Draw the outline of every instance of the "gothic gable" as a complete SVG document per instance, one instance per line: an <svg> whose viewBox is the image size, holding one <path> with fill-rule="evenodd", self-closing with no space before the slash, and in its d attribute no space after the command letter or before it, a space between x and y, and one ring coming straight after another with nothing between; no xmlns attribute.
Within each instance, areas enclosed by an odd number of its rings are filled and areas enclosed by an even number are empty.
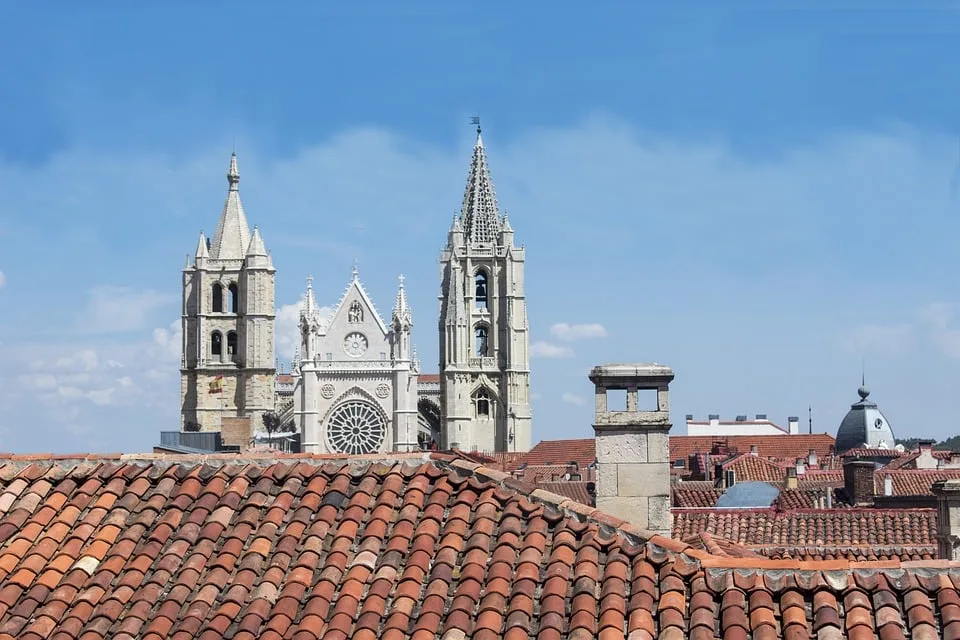
<svg viewBox="0 0 960 640"><path fill-rule="evenodd" d="M321 335L319 351L322 354L330 353L334 361L351 361L388 360L390 356L389 329L377 312L371 300L359 280L354 278L348 286Z"/></svg>

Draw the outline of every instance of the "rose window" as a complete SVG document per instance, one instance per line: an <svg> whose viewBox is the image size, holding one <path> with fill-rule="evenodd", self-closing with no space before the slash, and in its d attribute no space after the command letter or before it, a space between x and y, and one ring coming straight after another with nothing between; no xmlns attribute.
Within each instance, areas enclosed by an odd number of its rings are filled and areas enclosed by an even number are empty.
<svg viewBox="0 0 960 640"><path fill-rule="evenodd" d="M386 431L386 425L381 413L367 402L354 400L345 403L336 408L329 420L327 431L327 436L332 447L336 452L352 455L378 453L381 448L385 439Z"/></svg>

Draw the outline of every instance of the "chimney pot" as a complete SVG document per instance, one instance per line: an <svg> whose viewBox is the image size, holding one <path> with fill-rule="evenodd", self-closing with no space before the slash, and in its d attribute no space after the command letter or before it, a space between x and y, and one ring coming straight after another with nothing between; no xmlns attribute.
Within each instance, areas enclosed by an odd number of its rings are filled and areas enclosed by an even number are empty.
<svg viewBox="0 0 960 640"><path fill-rule="evenodd" d="M737 415L736 417L736 421L739 422L743 422L747 420L747 415Z"/></svg>
<svg viewBox="0 0 960 640"><path fill-rule="evenodd" d="M758 445L754 444L750 445L750 451L751 455L757 456L758 454Z"/></svg>
<svg viewBox="0 0 960 640"><path fill-rule="evenodd" d="M884 496L893 496L893 482L892 477L889 473L884 476Z"/></svg>

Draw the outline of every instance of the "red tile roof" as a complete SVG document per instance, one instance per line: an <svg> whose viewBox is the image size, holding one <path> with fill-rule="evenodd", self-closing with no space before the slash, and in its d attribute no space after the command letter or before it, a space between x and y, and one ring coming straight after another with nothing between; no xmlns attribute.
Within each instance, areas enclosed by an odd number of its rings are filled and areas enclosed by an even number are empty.
<svg viewBox="0 0 960 640"><path fill-rule="evenodd" d="M584 505L513 480L508 474L448 456L398 453L388 459L280 455L273 459L222 455L183 457L8 458L0 467L0 636L35 640L118 638L342 640L572 638L822 638L956 637L960 630L959 563L875 563L785 561L715 554L682 542L657 536ZM923 533L908 525L903 536Z"/></svg>
<svg viewBox="0 0 960 640"><path fill-rule="evenodd" d="M837 488L830 486L811 486L805 487L801 485L796 489L782 489L772 505L776 510L813 509L826 509L828 492L830 494L831 508L844 508L851 506L838 493Z"/></svg>
<svg viewBox="0 0 960 640"><path fill-rule="evenodd" d="M901 469L890 471L883 467L874 474L875 493L879 496L884 495L884 477L889 476L892 480L893 496L929 496L933 495L931 488L934 483L941 480L960 479L960 469Z"/></svg>
<svg viewBox="0 0 960 640"><path fill-rule="evenodd" d="M709 453L716 442L723 442L731 452L749 453L751 445L758 445L758 456L793 462L800 457L806 457L811 449L815 450L820 460L826 461L830 456L835 442L834 437L828 434L798 434L794 435L754 436L726 436L722 437L673 435L669 436L670 460L682 459L686 461L689 456L698 453ZM524 456L523 461L529 464L565 464L571 460L583 465L589 464L596 459L594 438L583 439L545 440L538 443Z"/></svg>
<svg viewBox="0 0 960 640"><path fill-rule="evenodd" d="M783 481L786 473L786 467L782 465L750 453L742 454L723 463L722 467L724 471L729 470L735 471L737 483L755 481L777 483Z"/></svg>
<svg viewBox="0 0 960 640"><path fill-rule="evenodd" d="M595 438L586 438L584 439L547 440L541 441L522 457L521 462L532 465L566 464L574 460L581 466L587 466L596 460Z"/></svg>
<svg viewBox="0 0 960 640"><path fill-rule="evenodd" d="M729 450L741 453L749 453L752 445L757 445L759 457L771 457L792 462L801 457L805 458L811 449L816 451L819 459L830 457L835 441L834 437L828 434L797 434L789 435L723 436L725 437L670 435L670 459L686 458L691 454L711 451L715 442L723 442Z"/></svg>
<svg viewBox="0 0 960 640"><path fill-rule="evenodd" d="M422 373L418 375L418 382L431 383L440 383L440 374L426 374Z"/></svg>
<svg viewBox="0 0 960 640"><path fill-rule="evenodd" d="M713 481L684 481L671 484L672 506L679 508L710 508L715 506L716 502L723 493L723 490L715 487Z"/></svg>
<svg viewBox="0 0 960 640"><path fill-rule="evenodd" d="M588 485L592 482L582 481L544 481L537 483L538 488L569 498L584 505L595 506L595 501L594 497L588 489Z"/></svg>
<svg viewBox="0 0 960 640"><path fill-rule="evenodd" d="M904 453L895 449L853 448L855 449L849 449L843 452L840 457L842 458L857 457L866 458L870 457L895 459L904 455Z"/></svg>
<svg viewBox="0 0 960 640"><path fill-rule="evenodd" d="M672 537L682 539L705 532L745 546L760 553L768 553L767 549L795 550L799 553L808 548L820 548L822 553L830 553L831 549L868 548L897 549L899 555L911 558L918 554L936 555L936 513L934 509L856 509L776 511L770 508L756 509L718 509L678 510L674 512Z"/></svg>

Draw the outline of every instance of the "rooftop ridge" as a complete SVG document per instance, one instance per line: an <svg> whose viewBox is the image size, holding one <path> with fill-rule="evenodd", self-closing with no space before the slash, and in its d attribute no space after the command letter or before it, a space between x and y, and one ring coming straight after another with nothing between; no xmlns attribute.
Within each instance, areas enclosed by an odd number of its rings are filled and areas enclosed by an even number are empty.
<svg viewBox="0 0 960 640"><path fill-rule="evenodd" d="M0 462L23 463L23 470L41 462L49 462L51 468L62 462L76 461L81 464L118 462L132 464L140 462L171 467L188 463L192 469L208 466L234 466L246 464L293 464L299 462L338 463L356 473L362 473L377 463L403 464L408 463L432 464L442 471L451 471L496 485L500 488L535 503L549 507L578 522L595 525L603 538L618 537L629 544L646 547L646 551L654 561L660 563L673 559L685 571L742 569L757 573L791 571L802 572L806 583L811 572L818 573L831 585L850 580L854 572L876 572L901 571L905 569L960 572L960 562L943 560L902 561L898 560L857 561L853 560L818 560L743 558L716 555L675 539L664 537L561 495L537 488L532 484L515 478L509 473L459 458L452 453L420 452L353 456L314 454L286 454L275 452L265 453L190 455L150 454L0 454ZM713 579L727 575L715 571L707 577ZM766 509L742 509L742 511L770 511Z"/></svg>

